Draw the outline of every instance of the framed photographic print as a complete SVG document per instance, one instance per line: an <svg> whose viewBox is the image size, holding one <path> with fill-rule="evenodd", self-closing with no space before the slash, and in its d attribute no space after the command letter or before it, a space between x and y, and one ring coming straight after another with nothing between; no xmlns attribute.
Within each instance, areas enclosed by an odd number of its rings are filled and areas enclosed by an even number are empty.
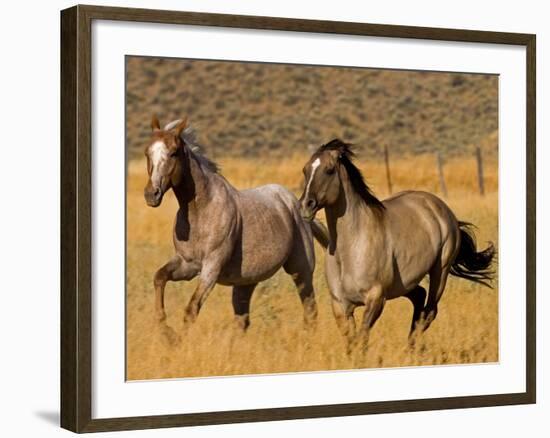
<svg viewBox="0 0 550 438"><path fill-rule="evenodd" d="M525 34L87 6L76 6L61 12L61 266L61 425L75 433L535 403L535 35Z"/></svg>

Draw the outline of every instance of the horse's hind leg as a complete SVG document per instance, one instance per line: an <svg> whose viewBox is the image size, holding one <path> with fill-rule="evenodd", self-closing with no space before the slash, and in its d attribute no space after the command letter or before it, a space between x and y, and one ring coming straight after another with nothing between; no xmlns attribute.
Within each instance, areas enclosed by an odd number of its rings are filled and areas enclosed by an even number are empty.
<svg viewBox="0 0 550 438"><path fill-rule="evenodd" d="M253 285L239 286L234 286L232 296L232 302L235 315L235 319L237 324L243 331L247 329L250 324L249 314L250 310L250 304L252 295L255 288L257 284L251 284Z"/></svg>
<svg viewBox="0 0 550 438"><path fill-rule="evenodd" d="M312 280L312 273L306 272L299 272L297 273L291 274L293 280L297 288L303 306L304 316L304 323L306 327L311 327L315 325L317 317L317 308Z"/></svg>
<svg viewBox="0 0 550 438"><path fill-rule="evenodd" d="M441 251L434 264L429 272L429 291L426 305L423 314L424 323L423 327L423 331L427 330L436 317L438 309L438 303L445 289L448 276L453 262L458 252L460 245L459 231L457 227L455 232L450 232L443 243Z"/></svg>
<svg viewBox="0 0 550 438"><path fill-rule="evenodd" d="M313 243L310 235L305 234L303 229L302 233L296 238L293 249L289 257L283 266L285 270L292 278L297 288L304 310L304 322L307 328L315 324L317 317L317 308L313 285L313 273L315 265L315 258L313 250Z"/></svg>
<svg viewBox="0 0 550 438"><path fill-rule="evenodd" d="M409 335L409 339L411 337L417 328L418 324L422 317L426 299L427 292L422 286L418 285L413 289L405 295L412 303L414 308L413 311L412 321Z"/></svg>
<svg viewBox="0 0 550 438"><path fill-rule="evenodd" d="M427 330L436 317L438 310L438 303L446 286L446 282L450 271L450 264L444 265L442 267L441 263L436 263L429 273L430 280L429 281L429 290L427 302L423 312L423 331Z"/></svg>
<svg viewBox="0 0 550 438"><path fill-rule="evenodd" d="M285 271L292 277L297 289L303 306L304 314L304 323L307 327L311 327L315 324L317 317L317 308L313 285L313 274L312 270L308 265L307 260L299 261L291 260L293 261L287 261L284 266Z"/></svg>

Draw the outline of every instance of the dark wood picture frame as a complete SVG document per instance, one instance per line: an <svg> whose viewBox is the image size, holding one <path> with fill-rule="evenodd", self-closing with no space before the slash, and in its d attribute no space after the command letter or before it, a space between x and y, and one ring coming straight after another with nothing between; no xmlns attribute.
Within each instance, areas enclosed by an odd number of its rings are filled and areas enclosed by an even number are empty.
<svg viewBox="0 0 550 438"><path fill-rule="evenodd" d="M61 11L61 426L75 432L88 432L263 421L342 416L536 403L536 312L535 231L536 201L535 196L536 78L535 73L536 35L525 34L326 21L265 17L87 6L78 6ZM527 168L526 303L526 392L519 393L328 405L118 418L92 419L92 311L91 266L92 230L91 81L91 25L93 20L111 20L292 31L451 41L517 45L526 47L526 121Z"/></svg>

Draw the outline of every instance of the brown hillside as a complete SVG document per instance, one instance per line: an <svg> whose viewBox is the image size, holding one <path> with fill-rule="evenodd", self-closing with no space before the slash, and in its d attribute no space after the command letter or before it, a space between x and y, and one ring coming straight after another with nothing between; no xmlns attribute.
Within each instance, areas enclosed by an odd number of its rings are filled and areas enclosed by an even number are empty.
<svg viewBox="0 0 550 438"><path fill-rule="evenodd" d="M385 144L395 153L422 153L440 150L452 155L468 152L473 144L480 144L489 155L496 151L498 122L498 76L484 75L288 65L129 57L127 61L127 122L130 157L140 156L149 136L149 122L153 112L157 113L163 123L186 114L198 129L201 142L207 147L210 156L256 156L269 152L273 157L318 146L335 137L355 143L364 156L379 153Z"/></svg>

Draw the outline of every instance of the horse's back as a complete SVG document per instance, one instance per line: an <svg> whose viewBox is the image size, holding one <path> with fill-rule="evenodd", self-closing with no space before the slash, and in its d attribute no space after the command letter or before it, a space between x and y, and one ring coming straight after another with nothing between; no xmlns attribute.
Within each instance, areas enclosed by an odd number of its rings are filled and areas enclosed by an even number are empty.
<svg viewBox="0 0 550 438"><path fill-rule="evenodd" d="M444 228L448 226L453 227L458 227L458 222L454 214L447 204L442 199L431 193L422 191L403 191L392 196L384 200L383 203L390 215L401 219L405 213L413 214L413 217L418 215L425 221L437 220L440 226Z"/></svg>
<svg viewBox="0 0 550 438"><path fill-rule="evenodd" d="M285 237L290 237L291 253L292 257L285 266L286 271L297 269L297 265L306 266L313 270L315 262L315 258L313 246L313 234L311 226L303 219L300 213L300 204L297 198L291 191L284 187L276 184L271 184L252 189L256 193L260 193L270 202L276 204L278 211L284 211L285 218L289 214L290 221L286 230L287 233Z"/></svg>
<svg viewBox="0 0 550 438"><path fill-rule="evenodd" d="M239 206L244 221L249 221L251 226L255 228L260 225L264 226L267 225L268 231L274 231L279 235L272 237L280 239L286 237L290 238L295 227L303 224L299 211L299 202L293 193L284 187L276 184L270 184L240 192L239 202Z"/></svg>
<svg viewBox="0 0 550 438"><path fill-rule="evenodd" d="M298 214L298 202L293 194L281 186L272 184L238 192L236 199L237 210L241 223L239 241L235 247L239 257L234 257L226 271L229 282L257 282L268 278L272 275L285 263L293 249L295 236L296 222L296 214ZM238 267L232 265L238 262Z"/></svg>
<svg viewBox="0 0 550 438"><path fill-rule="evenodd" d="M240 193L241 197L244 201L243 206L250 202L254 203L258 203L268 208L275 207L278 211L282 206L291 211L299 209L299 204L297 199L294 194L284 187L277 184L269 184L241 191Z"/></svg>

